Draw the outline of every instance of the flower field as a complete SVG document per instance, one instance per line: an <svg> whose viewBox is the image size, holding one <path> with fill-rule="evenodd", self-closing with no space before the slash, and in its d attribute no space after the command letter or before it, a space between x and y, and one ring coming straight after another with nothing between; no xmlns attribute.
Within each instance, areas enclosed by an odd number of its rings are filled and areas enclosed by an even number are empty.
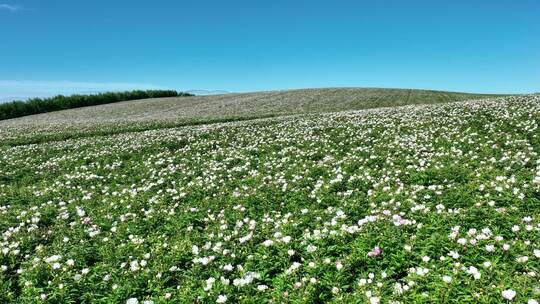
<svg viewBox="0 0 540 304"><path fill-rule="evenodd" d="M441 303L538 303L540 296L540 96L534 95L444 103L277 117L100 135L100 124L92 125L98 135L17 145L0 145L0 303ZM26 129L3 130L13 138Z"/></svg>
<svg viewBox="0 0 540 304"><path fill-rule="evenodd" d="M322 113L417 104L443 103L502 96L498 95L475 94L451 92L401 89L361 88L324 88L322 89L308 89L200 96L163 98L126 101L72 109L28 116L9 120L0 120L0 144L14 145L36 143L53 140L60 140L86 136L106 135L137 131L185 126L186 125L201 124L283 116L288 115Z"/></svg>

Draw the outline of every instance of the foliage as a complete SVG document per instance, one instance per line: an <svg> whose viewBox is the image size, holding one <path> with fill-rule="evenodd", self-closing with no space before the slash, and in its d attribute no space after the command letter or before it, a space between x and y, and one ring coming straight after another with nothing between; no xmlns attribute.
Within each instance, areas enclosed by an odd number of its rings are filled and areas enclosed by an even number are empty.
<svg viewBox="0 0 540 304"><path fill-rule="evenodd" d="M422 105L282 117L151 130L41 142L33 145L0 146L0 303L184 303L499 303L504 302L533 303L540 298L540 169L540 96L521 96L432 105Z"/></svg>
<svg viewBox="0 0 540 304"><path fill-rule="evenodd" d="M133 90L135 91L117 92L111 92L88 95L75 95L67 96L59 95L49 98L32 98L26 101L14 101L0 104L0 120L8 119L12 118L67 109L113 103L124 101L151 98L165 97L192 96L191 94L180 92L173 90Z"/></svg>

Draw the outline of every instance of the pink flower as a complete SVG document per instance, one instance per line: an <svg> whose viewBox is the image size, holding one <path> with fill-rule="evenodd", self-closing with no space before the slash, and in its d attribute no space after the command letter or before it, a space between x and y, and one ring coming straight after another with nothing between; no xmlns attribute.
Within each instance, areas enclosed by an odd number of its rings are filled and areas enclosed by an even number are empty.
<svg viewBox="0 0 540 304"><path fill-rule="evenodd" d="M378 256L382 253L382 249L378 246L374 247L368 254L369 257L374 257Z"/></svg>

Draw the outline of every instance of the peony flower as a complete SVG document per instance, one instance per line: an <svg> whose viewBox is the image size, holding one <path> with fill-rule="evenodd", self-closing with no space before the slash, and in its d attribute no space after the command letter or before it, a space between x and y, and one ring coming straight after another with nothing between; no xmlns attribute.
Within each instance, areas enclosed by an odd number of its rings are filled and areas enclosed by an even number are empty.
<svg viewBox="0 0 540 304"><path fill-rule="evenodd" d="M375 257L379 256L382 252L382 249L378 246L374 247L369 253L368 251L368 256L371 257Z"/></svg>
<svg viewBox="0 0 540 304"><path fill-rule="evenodd" d="M265 247L269 247L269 246L273 245L274 242L271 240L265 240L263 243L263 244Z"/></svg>
<svg viewBox="0 0 540 304"><path fill-rule="evenodd" d="M219 295L216 301L216 303L226 303L227 299L227 296L225 295Z"/></svg>
<svg viewBox="0 0 540 304"><path fill-rule="evenodd" d="M508 289L501 292L502 296L502 297L507 300L511 300L516 296L516 292L514 290Z"/></svg>
<svg viewBox="0 0 540 304"><path fill-rule="evenodd" d="M137 298L131 298L127 300L126 303L127 304L138 304L139 302Z"/></svg>

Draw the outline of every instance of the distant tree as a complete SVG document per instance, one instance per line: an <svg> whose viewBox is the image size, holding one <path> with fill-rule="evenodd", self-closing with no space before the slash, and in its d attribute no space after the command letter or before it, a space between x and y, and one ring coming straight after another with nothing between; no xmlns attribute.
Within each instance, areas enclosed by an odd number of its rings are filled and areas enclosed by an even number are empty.
<svg viewBox="0 0 540 304"><path fill-rule="evenodd" d="M109 92L90 95L75 95L67 96L59 95L48 98L32 98L26 101L16 101L0 104L0 120L2 120L24 116L61 110L89 106L132 100L151 98L172 97L178 97L193 96L193 94L182 92L178 92L174 90L134 90L123 92Z"/></svg>

